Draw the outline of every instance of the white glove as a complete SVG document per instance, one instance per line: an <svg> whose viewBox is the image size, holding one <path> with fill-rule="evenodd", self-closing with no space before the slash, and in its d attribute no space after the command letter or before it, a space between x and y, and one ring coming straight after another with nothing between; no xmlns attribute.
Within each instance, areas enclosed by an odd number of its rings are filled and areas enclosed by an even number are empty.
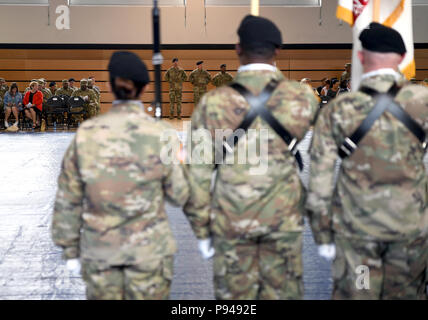
<svg viewBox="0 0 428 320"><path fill-rule="evenodd" d="M88 99L88 96L84 96L84 100L87 101L88 101L89 97Z"/></svg>
<svg viewBox="0 0 428 320"><path fill-rule="evenodd" d="M28 108L29 108L33 105L30 103L29 103L25 106Z"/></svg>
<svg viewBox="0 0 428 320"><path fill-rule="evenodd" d="M204 259L209 259L214 255L215 251L215 250L211 245L211 239L209 238L207 239L199 240L198 243L198 247L201 254Z"/></svg>
<svg viewBox="0 0 428 320"><path fill-rule="evenodd" d="M335 244L324 244L318 246L318 254L322 257L326 259L327 261L331 261L335 259L336 253L336 248Z"/></svg>
<svg viewBox="0 0 428 320"><path fill-rule="evenodd" d="M75 276L79 276L80 274L81 268L81 264L79 260L80 259L69 259L68 261L67 259L66 265L67 269L71 274Z"/></svg>

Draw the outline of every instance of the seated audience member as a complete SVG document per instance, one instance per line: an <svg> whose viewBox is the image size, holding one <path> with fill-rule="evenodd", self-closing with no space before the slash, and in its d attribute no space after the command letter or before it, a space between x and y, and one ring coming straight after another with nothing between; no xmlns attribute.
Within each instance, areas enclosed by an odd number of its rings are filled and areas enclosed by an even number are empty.
<svg viewBox="0 0 428 320"><path fill-rule="evenodd" d="M350 89L348 88L349 84L349 80L344 80L340 81L339 89L337 93L337 95L340 95L344 93L350 92Z"/></svg>
<svg viewBox="0 0 428 320"><path fill-rule="evenodd" d="M25 95L23 101L25 116L33 121L33 129L40 126L40 119L42 110L43 100L43 96L42 92L38 90L38 83L33 81L30 85L30 90Z"/></svg>
<svg viewBox="0 0 428 320"><path fill-rule="evenodd" d="M331 82L328 78L325 82L325 86L321 89L321 91L320 95L323 96L327 96L328 91L330 90Z"/></svg>
<svg viewBox="0 0 428 320"><path fill-rule="evenodd" d="M331 98L331 99L336 97L339 89L339 84L340 84L338 80L336 79L332 79L331 82L331 86L327 93L327 96Z"/></svg>
<svg viewBox="0 0 428 320"><path fill-rule="evenodd" d="M50 81L49 88L50 91L52 96L55 94L57 87L56 88L56 83L57 82L53 81L51 83Z"/></svg>
<svg viewBox="0 0 428 320"><path fill-rule="evenodd" d="M326 86L326 84L327 80L328 82L328 78L323 78L321 81L321 85L316 88L316 92L317 91L320 96L321 94L322 89Z"/></svg>
<svg viewBox="0 0 428 320"><path fill-rule="evenodd" d="M5 121L5 127L9 128L8 119L12 112L15 118L14 126L17 126L19 121L19 113L22 109L22 97L21 93L19 93L17 84L13 82L9 90L5 94L4 99Z"/></svg>

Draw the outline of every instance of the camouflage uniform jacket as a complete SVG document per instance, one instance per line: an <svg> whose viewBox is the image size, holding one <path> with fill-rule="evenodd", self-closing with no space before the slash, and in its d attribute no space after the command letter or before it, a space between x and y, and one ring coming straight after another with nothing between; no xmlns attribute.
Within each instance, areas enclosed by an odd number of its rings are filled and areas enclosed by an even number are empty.
<svg viewBox="0 0 428 320"><path fill-rule="evenodd" d="M165 256L173 254L177 249L164 208L164 201L168 200L177 205L182 205L187 201L189 189L184 174L182 165L164 164L161 160L160 152L166 143L160 140L161 134L170 126L144 113L142 103L130 101L115 104L109 112L84 122L78 130L64 157L61 172L58 179L58 190L53 213L52 234L54 242L64 249L64 257L68 259L79 257L83 260L96 263L103 267L138 264L149 268ZM177 144L179 139L173 136L172 143Z"/></svg>
<svg viewBox="0 0 428 320"><path fill-rule="evenodd" d="M3 100L6 93L9 89L10 88L6 85L4 85L0 87L0 104L4 105L3 104Z"/></svg>
<svg viewBox="0 0 428 320"><path fill-rule="evenodd" d="M181 68L170 67L166 72L164 76L164 80L168 82L169 82L171 91L172 90L181 90L182 88L182 83L187 80L187 76L184 70Z"/></svg>
<svg viewBox="0 0 428 320"><path fill-rule="evenodd" d="M248 130L257 129L256 137L248 135L248 139L242 137L235 146L234 153L235 164L230 164L227 156L225 164L219 165L214 190L210 194L210 184L214 169L214 155L202 164L189 164L189 181L191 188L191 196L184 209L198 238L208 238L210 234L227 239L248 238L274 233L302 231L303 227L302 207L304 203L304 192L293 155L287 151L287 146L267 123L257 117ZM258 95L271 79L283 80L275 91L267 105L278 121L298 139L302 139L309 128L318 106L313 93L307 86L302 87L297 82L286 80L280 71L260 70L240 71L234 81L245 86L254 94ZM201 128L210 130L214 145L215 129L229 129L227 136L239 126L250 107L243 97L232 88L224 86L207 93L202 99L200 105L192 114L192 136ZM264 154L267 154L265 172L255 172L259 166L257 156L248 157L244 164L239 164L237 154L241 148L247 155L250 148L254 148L259 143ZM268 139L258 142L261 131L268 132Z"/></svg>
<svg viewBox="0 0 428 320"><path fill-rule="evenodd" d="M48 99L52 96L52 95L49 89L45 88L40 90L42 92L43 96L43 103L46 104Z"/></svg>
<svg viewBox="0 0 428 320"><path fill-rule="evenodd" d="M230 83L233 81L233 77L230 73L226 72L225 73L221 72L219 72L213 77L212 82L216 87L218 87L229 84Z"/></svg>
<svg viewBox="0 0 428 320"><path fill-rule="evenodd" d="M419 141L400 121L387 111L377 120L350 157L344 159L339 172L336 186L334 186L334 172L335 162L338 157L338 149L346 137L351 136L375 105L371 97L361 92L342 94L322 110L314 131L311 153L311 174L308 194L307 207L316 243L332 243L334 233L347 237L372 241L389 241L402 240L413 235L417 236L427 230L428 218L426 207L428 184L423 161L424 152ZM428 89L417 85L410 85L401 77L397 85L404 85L396 97L396 101L421 125L428 130ZM361 85L367 86L385 93L395 80L393 75L380 74L362 80Z"/></svg>
<svg viewBox="0 0 428 320"><path fill-rule="evenodd" d="M204 70L194 69L189 76L189 81L193 86L202 87L206 87L209 83L211 80L211 76L209 72L205 70Z"/></svg>
<svg viewBox="0 0 428 320"><path fill-rule="evenodd" d="M64 89L65 88L60 88L56 90L55 93L56 96L65 95L69 97L71 97L74 91L72 91L74 90L70 88Z"/></svg>
<svg viewBox="0 0 428 320"><path fill-rule="evenodd" d="M94 91L88 88L84 92L82 89L78 89L73 92L71 96L74 97L78 96L84 98L82 97L88 96L89 99L87 103L86 104L91 106L96 107L97 103L97 97Z"/></svg>
<svg viewBox="0 0 428 320"><path fill-rule="evenodd" d="M349 72L345 71L344 71L341 76L340 79L340 81L346 80L350 80L351 76L351 74Z"/></svg>

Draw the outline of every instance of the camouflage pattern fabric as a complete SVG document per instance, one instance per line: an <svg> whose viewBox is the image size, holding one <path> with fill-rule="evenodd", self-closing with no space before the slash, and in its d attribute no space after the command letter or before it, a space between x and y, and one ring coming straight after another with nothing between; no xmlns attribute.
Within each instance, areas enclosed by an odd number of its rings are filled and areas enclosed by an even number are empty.
<svg viewBox="0 0 428 320"><path fill-rule="evenodd" d="M423 161L424 152L418 140L402 123L386 111L374 124L350 158L346 158L342 163L335 190L333 183L334 165L338 155L338 149L346 137L353 133L374 106L373 98L363 93L357 92L342 94L322 110L314 131L311 154L311 175L307 205L312 218L311 222L316 243L332 243L333 233L345 236L373 241L398 241L406 237L417 237L422 233L428 233L427 188L428 181ZM428 129L428 89L418 85L405 85L395 98L410 115L424 127ZM367 86L385 93L391 86L394 80L393 76L383 75L363 80L361 85ZM402 86L405 82L404 77L398 84Z"/></svg>
<svg viewBox="0 0 428 320"><path fill-rule="evenodd" d="M337 186L334 185L334 168L340 146L345 138L353 133L374 106L374 100L369 96L360 92L342 94L323 109L315 127L311 153L311 175L307 203L306 205L316 243L321 244L334 242L338 237L358 241L363 246L369 246L373 242L386 242L398 247L400 242L427 236L428 230L428 222L427 199L428 181L423 161L424 151L418 140L398 119L386 112L377 120L351 156L343 160L337 179ZM402 77L397 84L403 87L396 96L396 100L423 128L428 129L428 89L418 85L409 84ZM391 75L378 75L363 80L361 84L385 93L396 79ZM348 257L360 247L352 248L351 253L338 242L337 247ZM394 277L394 270L386 270L387 273L386 277ZM417 275L411 270L412 276ZM403 246L402 251L408 250Z"/></svg>
<svg viewBox="0 0 428 320"><path fill-rule="evenodd" d="M86 274L96 282L98 278L94 273L94 267L98 270L107 270L113 267L126 267L135 266L137 270L151 271L157 270L163 258L174 255L176 246L164 207L165 199L180 207L187 201L189 189L182 164L166 164L161 161L161 150L169 143L178 144L179 140L175 136L167 142L160 141L161 134L171 127L161 121L157 121L143 111L143 105L135 102L115 104L109 112L84 122L78 130L64 157L61 172L58 179L58 190L55 202L52 224L52 237L55 244L63 248L64 259L80 258L84 266L89 263ZM140 282L139 287L145 287Z"/></svg>
<svg viewBox="0 0 428 320"><path fill-rule="evenodd" d="M63 87L61 88L60 88L55 91L55 95L57 96L64 95L70 97L71 97L74 91L70 88L64 89Z"/></svg>
<svg viewBox="0 0 428 320"><path fill-rule="evenodd" d="M334 282L333 293L333 299L361 299L365 300L392 299L409 299L414 300L419 299L426 300L425 289L426 275L425 271L428 258L428 245L426 236L406 241L388 242L364 241L344 237L336 236L335 240L337 245L337 256L333 264L333 278ZM367 279L368 289L357 287L356 283L362 283L363 280L358 278L363 272L357 271L359 266L367 266L369 271Z"/></svg>
<svg viewBox="0 0 428 320"><path fill-rule="evenodd" d="M181 68L170 67L165 74L164 79L165 81L169 82L170 87L169 91L170 107L170 118L174 117L174 107L176 104L177 111L177 115L179 118L181 114L182 92L182 83L187 80L187 76L184 70Z"/></svg>
<svg viewBox="0 0 428 320"><path fill-rule="evenodd" d="M303 187L298 174L298 169L293 155L287 151L284 141L258 116L249 129L257 129L255 134L239 141L235 147L234 164L224 164L219 166L214 190L210 193L210 186L215 164L193 164L189 166L189 181L191 188L191 195L189 201L184 207L184 211L189 219L196 236L200 239L214 237L214 245L218 253L223 250L215 245L219 240L232 241L239 239L247 244L259 241L271 234L287 234L291 232L303 232L303 221L302 208L305 196ZM238 73L235 81L245 86L254 94L258 95L271 79L284 80L279 85L267 105L278 121L299 139L303 138L310 126L318 107L313 93L307 86L301 87L299 83L286 80L280 71L275 72L263 71L247 71ZM192 116L192 135L197 133L199 129L208 129L211 133L214 145L215 129L226 129L235 130L242 121L249 107L243 97L230 87L221 87L206 94ZM248 154L249 147L257 145L262 130L269 132L269 139L259 143L267 155L266 171L260 174L254 174L259 165L255 155L248 158L245 164L239 164L237 155L240 148ZM207 159L214 163L214 150L212 150L212 157ZM193 149L200 142L192 142ZM236 286L230 283L229 288Z"/></svg>
<svg viewBox="0 0 428 320"><path fill-rule="evenodd" d="M229 84L230 83L233 81L233 77L230 73L226 72L219 72L213 77L212 82L214 85L214 86L218 87Z"/></svg>
<svg viewBox="0 0 428 320"><path fill-rule="evenodd" d="M0 88L0 109L3 110L4 108L4 97L6 93L9 89L10 88L6 85L2 85Z"/></svg>
<svg viewBox="0 0 428 320"><path fill-rule="evenodd" d="M148 270L144 265L140 267L139 265L119 267L113 267L103 270L99 270L96 264L90 263L84 263L82 267L82 276L86 284L86 295L88 300L165 300L169 298L171 284L173 272L173 256L167 256L160 261L157 268Z"/></svg>
<svg viewBox="0 0 428 320"><path fill-rule="evenodd" d="M89 119L95 116L96 116L97 104L97 98L95 93L93 90L87 89L84 91L81 89L77 89L79 90L75 90L72 94L72 97L83 97L87 96L89 100L88 101L84 106L86 114L87 119ZM75 117L80 119L81 115L72 115L72 117Z"/></svg>
<svg viewBox="0 0 428 320"><path fill-rule="evenodd" d="M351 73L346 71L344 71L341 76L340 79L340 81L346 80L350 80L351 78Z"/></svg>
<svg viewBox="0 0 428 320"><path fill-rule="evenodd" d="M214 275L215 298L223 300L254 300L258 299L273 300L303 299L302 234L299 232L284 233L267 235L260 243L248 241L230 240L215 238Z"/></svg>
<svg viewBox="0 0 428 320"><path fill-rule="evenodd" d="M209 72L205 70L204 70L194 69L189 76L189 82L193 85L194 99L194 107L196 108L198 105L201 98L207 91L207 86L211 80L211 76Z"/></svg>
<svg viewBox="0 0 428 320"><path fill-rule="evenodd" d="M100 112L100 92L98 87L94 87L93 85L93 81L92 80L88 80L88 89L93 91L96 97L96 110L95 115L98 115Z"/></svg>

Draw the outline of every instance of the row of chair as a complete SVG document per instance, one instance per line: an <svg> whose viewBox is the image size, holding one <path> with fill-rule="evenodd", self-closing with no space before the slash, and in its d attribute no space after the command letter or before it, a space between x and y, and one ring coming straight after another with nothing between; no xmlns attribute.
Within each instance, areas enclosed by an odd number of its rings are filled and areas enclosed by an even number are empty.
<svg viewBox="0 0 428 320"><path fill-rule="evenodd" d="M87 115L85 108L84 109L85 101L80 97L69 97L65 95L60 96L54 96L48 99L46 103L43 106L40 120L45 119L47 127L54 127L57 125L62 125L68 129L71 127L73 120L73 115L82 115L85 119ZM19 114L19 130L25 130L32 129L32 121L26 117L23 109ZM0 124L4 124L4 112L0 116ZM12 115L10 119L15 116ZM51 121L49 122L49 117Z"/></svg>

